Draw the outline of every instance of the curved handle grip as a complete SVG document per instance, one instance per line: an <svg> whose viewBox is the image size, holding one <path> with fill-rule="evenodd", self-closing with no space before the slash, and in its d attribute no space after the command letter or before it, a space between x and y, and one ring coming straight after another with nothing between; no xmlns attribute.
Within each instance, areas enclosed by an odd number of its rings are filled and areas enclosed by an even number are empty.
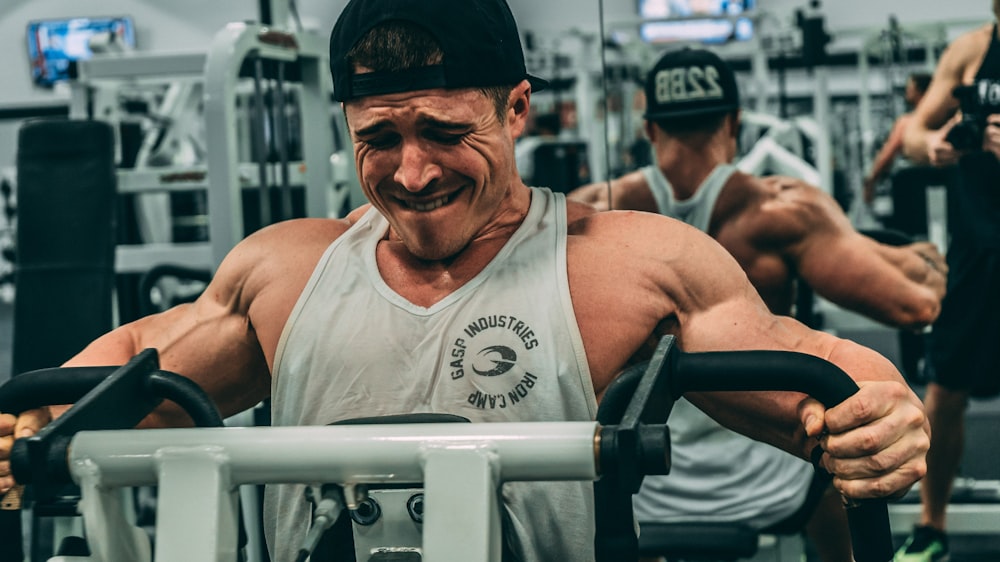
<svg viewBox="0 0 1000 562"><path fill-rule="evenodd" d="M677 396L689 391L758 390L798 391L812 396L828 407L836 406L859 390L856 383L836 365L815 356L798 353L771 351L743 351L733 352L679 353L671 385L672 393ZM887 562L893 558L894 553L886 501L881 499L845 500L849 525L856 562Z"/></svg>

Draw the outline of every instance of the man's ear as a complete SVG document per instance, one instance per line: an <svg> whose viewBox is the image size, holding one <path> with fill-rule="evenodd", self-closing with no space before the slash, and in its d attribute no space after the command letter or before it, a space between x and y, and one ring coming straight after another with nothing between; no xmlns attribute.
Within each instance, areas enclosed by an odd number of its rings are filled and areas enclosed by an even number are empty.
<svg viewBox="0 0 1000 562"><path fill-rule="evenodd" d="M652 121L648 120L644 120L644 130L647 137L650 142L655 144L656 140L657 132L657 126Z"/></svg>
<svg viewBox="0 0 1000 562"><path fill-rule="evenodd" d="M531 90L530 83L526 80L524 80L511 90L508 100L507 109L507 125L511 130L514 137L519 137L524 131L527 124L530 106L530 100Z"/></svg>
<svg viewBox="0 0 1000 562"><path fill-rule="evenodd" d="M740 133L741 129L742 121L742 109L737 109L729 115L731 128L734 135L738 137Z"/></svg>

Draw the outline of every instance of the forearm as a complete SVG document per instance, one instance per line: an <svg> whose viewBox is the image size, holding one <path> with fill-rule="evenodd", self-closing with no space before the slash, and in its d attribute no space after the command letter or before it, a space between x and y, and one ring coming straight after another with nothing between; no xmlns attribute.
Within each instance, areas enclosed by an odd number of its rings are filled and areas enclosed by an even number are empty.
<svg viewBox="0 0 1000 562"><path fill-rule="evenodd" d="M137 344L137 338L132 325L128 324L120 327L91 342L88 346L64 363L63 367L88 366L115 366L122 365L142 350Z"/></svg>
<svg viewBox="0 0 1000 562"><path fill-rule="evenodd" d="M143 349L155 349L158 353L159 368L193 379L213 400L224 417L234 414L255 404L268 395L270 387L270 375L266 361L253 333L239 319L223 315L215 317L203 309L200 314L194 311L195 304L184 304L162 313L143 318L119 328L99 338L65 364L66 366L123 365ZM182 410L171 402L166 402L142 422L141 427L170 427L191 425L191 420Z"/></svg>
<svg viewBox="0 0 1000 562"><path fill-rule="evenodd" d="M799 405L807 396L797 392L759 391L755 392L729 392L689 393L684 396L723 425L756 440L766 442L807 460L815 442L807 437L798 415ZM808 354L829 361L840 341L830 334L811 330L791 317L775 316L764 337L754 337L753 343L733 341L725 349L753 349L791 351Z"/></svg>
<svg viewBox="0 0 1000 562"><path fill-rule="evenodd" d="M889 311L889 320L894 325L911 328L921 328L933 322L940 311L940 303L945 293L947 268L944 258L931 243L922 242L902 247L877 245L880 255L898 271L905 278L897 283L896 289L890 291L891 298L885 298L884 302L894 305Z"/></svg>
<svg viewBox="0 0 1000 562"><path fill-rule="evenodd" d="M875 182L882 178L888 171L897 153L900 149L901 139L899 134L894 134L878 153L867 177L867 181Z"/></svg>

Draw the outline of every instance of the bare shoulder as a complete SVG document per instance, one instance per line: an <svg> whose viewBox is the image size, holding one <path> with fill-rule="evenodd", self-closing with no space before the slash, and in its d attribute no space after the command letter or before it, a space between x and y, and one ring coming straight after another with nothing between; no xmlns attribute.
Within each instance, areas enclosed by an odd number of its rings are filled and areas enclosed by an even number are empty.
<svg viewBox="0 0 1000 562"><path fill-rule="evenodd" d="M993 24L989 23L966 32L958 36L950 43L941 56L935 78L949 76L956 78L959 82L970 82L974 73L978 70L979 64L990 43L993 31Z"/></svg>
<svg viewBox="0 0 1000 562"><path fill-rule="evenodd" d="M279 222L262 229L247 237L234 248L233 252L262 253L280 258L283 253L299 253L308 252L310 248L325 248L350 227L353 221L346 219L302 218Z"/></svg>
<svg viewBox="0 0 1000 562"><path fill-rule="evenodd" d="M648 263L669 261L677 255L688 253L695 247L702 244L713 246L718 245L709 236L697 229L680 221L656 213L629 210L594 212L578 212L568 209L571 252L576 248L585 250L577 253L589 256L605 256L594 259L610 264L614 262L644 262Z"/></svg>
<svg viewBox="0 0 1000 562"><path fill-rule="evenodd" d="M271 225L248 236L233 248L221 264L212 285L226 293L235 290L250 300L262 290L278 282L282 284L303 284L328 246L350 227L350 221L343 219L304 218L285 221Z"/></svg>
<svg viewBox="0 0 1000 562"><path fill-rule="evenodd" d="M598 210L609 210L608 197L610 192L612 199L612 208L619 209L635 209L655 212L656 206L645 177L641 171L634 171L609 182L590 183L574 190L567 196L569 200L578 201L590 204Z"/></svg>

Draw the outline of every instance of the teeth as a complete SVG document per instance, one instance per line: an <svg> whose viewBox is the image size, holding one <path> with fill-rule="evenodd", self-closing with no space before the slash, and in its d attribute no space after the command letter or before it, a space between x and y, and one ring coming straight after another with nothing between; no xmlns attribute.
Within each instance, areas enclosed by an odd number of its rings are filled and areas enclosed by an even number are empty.
<svg viewBox="0 0 1000 562"><path fill-rule="evenodd" d="M444 196L438 199L425 203L411 202L407 203L410 208L421 212L433 210L442 206L448 202L448 196Z"/></svg>

